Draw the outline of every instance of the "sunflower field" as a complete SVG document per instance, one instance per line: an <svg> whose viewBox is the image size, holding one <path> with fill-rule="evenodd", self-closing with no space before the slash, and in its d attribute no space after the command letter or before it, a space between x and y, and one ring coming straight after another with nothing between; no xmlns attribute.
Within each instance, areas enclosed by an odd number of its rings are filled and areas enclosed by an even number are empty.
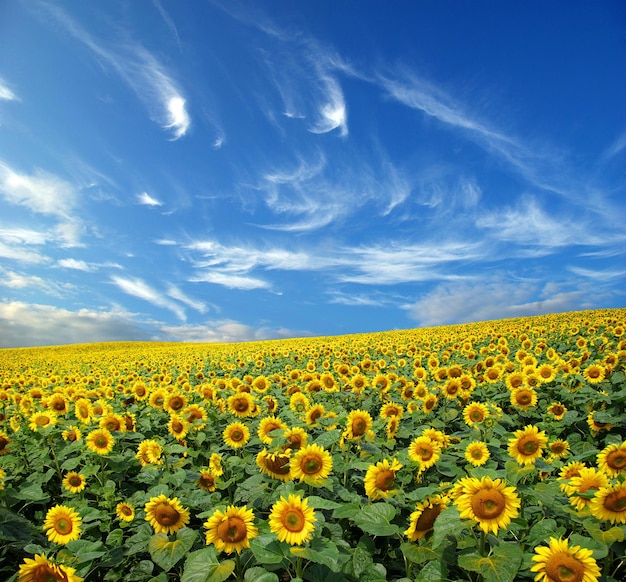
<svg viewBox="0 0 626 582"><path fill-rule="evenodd" d="M0 579L12 581L278 582L404 582L536 580L542 582L623 581L626 577L626 309L607 309L381 333L230 344L110 343L0 350Z"/></svg>

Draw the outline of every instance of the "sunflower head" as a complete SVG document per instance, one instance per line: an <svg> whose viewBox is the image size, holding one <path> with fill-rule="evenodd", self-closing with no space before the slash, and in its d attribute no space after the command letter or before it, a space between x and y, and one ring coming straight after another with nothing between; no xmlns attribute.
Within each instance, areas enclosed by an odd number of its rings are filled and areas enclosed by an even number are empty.
<svg viewBox="0 0 626 582"><path fill-rule="evenodd" d="M79 538L81 533L81 529L82 521L78 513L72 508L62 505L56 505L48 510L43 527L44 531L51 542L64 545Z"/></svg>
<svg viewBox="0 0 626 582"><path fill-rule="evenodd" d="M171 534L186 526L189 522L190 516L188 510L183 507L177 498L170 499L163 494L156 497L152 497L145 506L146 519L154 529L156 533L160 533Z"/></svg>
<svg viewBox="0 0 626 582"><path fill-rule="evenodd" d="M270 513L269 520L270 530L277 535L278 541L285 541L291 545L301 545L310 540L314 531L316 519L313 508L309 507L307 498L303 499L297 495L289 495L287 499L281 496L280 500L273 505Z"/></svg>
<svg viewBox="0 0 626 582"><path fill-rule="evenodd" d="M253 511L245 506L239 508L235 506L229 506L225 511L217 510L212 515L204 524L206 530L206 543L215 545L218 551L222 551L227 553L231 553L235 551L239 554L242 550L250 547L249 541L258 535L258 530L254 524L254 516Z"/></svg>
<svg viewBox="0 0 626 582"><path fill-rule="evenodd" d="M68 566L57 564L47 559L44 554L38 554L32 558L25 558L24 563L20 565L17 580L21 582L82 582L83 579L75 575L75 569Z"/></svg>
<svg viewBox="0 0 626 582"><path fill-rule="evenodd" d="M135 516L135 511L132 505L128 503L124 502L119 502L116 507L116 514L119 519L125 522L132 522Z"/></svg>
<svg viewBox="0 0 626 582"><path fill-rule="evenodd" d="M395 458L391 462L387 459L384 460L369 467L364 479L364 483L366 495L371 499L376 499L387 498L397 492L397 489L393 489L396 473L402 466Z"/></svg>
<svg viewBox="0 0 626 582"><path fill-rule="evenodd" d="M331 454L316 443L304 447L299 450L291 457L290 464L291 475L296 479L312 485L320 485L329 475L333 465Z"/></svg>
<svg viewBox="0 0 626 582"><path fill-rule="evenodd" d="M538 428L532 425L528 425L523 429L515 431L514 437L509 440L508 447L509 454L521 465L525 465L533 463L542 456L544 447L546 446L548 439L544 431L539 431Z"/></svg>
<svg viewBox="0 0 626 582"><path fill-rule="evenodd" d="M445 508L446 509L450 500L447 496L437 495L417 504L416 510L411 514L409 527L404 533L410 540L414 542L423 538L431 531L433 531L435 522L437 518Z"/></svg>
<svg viewBox="0 0 626 582"><path fill-rule="evenodd" d="M591 550L577 546L569 547L569 540L550 538L548 547L544 546L535 547L535 555L531 558L536 563L531 568L531 572L536 572L535 581L540 582L597 582L600 572Z"/></svg>

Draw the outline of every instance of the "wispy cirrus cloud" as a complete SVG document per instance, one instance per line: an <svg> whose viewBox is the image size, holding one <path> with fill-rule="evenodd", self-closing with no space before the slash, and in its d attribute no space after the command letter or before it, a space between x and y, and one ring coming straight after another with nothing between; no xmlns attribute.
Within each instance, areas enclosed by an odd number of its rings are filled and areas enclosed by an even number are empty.
<svg viewBox="0 0 626 582"><path fill-rule="evenodd" d="M155 306L169 310L180 320L185 321L186 317L184 310L175 302L170 300L162 293L155 289L139 278L130 277L112 276L111 281L121 290L125 293L143 300Z"/></svg>
<svg viewBox="0 0 626 582"><path fill-rule="evenodd" d="M11 90L6 82L0 77L0 100L13 101L17 101L19 100L16 94Z"/></svg>
<svg viewBox="0 0 626 582"><path fill-rule="evenodd" d="M80 271L87 272L95 271L95 267L82 260L69 258L67 259L62 259L57 262L57 265L63 268Z"/></svg>
<svg viewBox="0 0 626 582"><path fill-rule="evenodd" d="M177 83L155 56L137 42L126 41L115 44L109 44L99 41L75 20L59 7L43 2L41 5L69 34L89 48L97 58L111 66L144 103L153 119L172 134L172 139L177 140L185 136L191 126L191 119L187 109L186 99Z"/></svg>
<svg viewBox="0 0 626 582"><path fill-rule="evenodd" d="M265 326L255 327L231 320L213 320L201 324L177 326L162 326L161 332L170 341L223 343L242 342L271 339L279 339L312 336L312 332L282 328L273 328Z"/></svg>
<svg viewBox="0 0 626 582"><path fill-rule="evenodd" d="M164 204L146 192L142 192L136 196L137 203L141 205L153 206L154 207L162 206Z"/></svg>

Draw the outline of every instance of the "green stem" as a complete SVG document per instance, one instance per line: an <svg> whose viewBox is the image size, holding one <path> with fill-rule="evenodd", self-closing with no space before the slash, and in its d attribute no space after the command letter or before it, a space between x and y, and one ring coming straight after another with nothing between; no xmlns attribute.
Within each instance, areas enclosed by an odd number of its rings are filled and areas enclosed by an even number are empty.
<svg viewBox="0 0 626 582"><path fill-rule="evenodd" d="M62 482L63 478L62 474L54 448L51 442L47 441L49 446L52 459L53 459L60 482Z"/></svg>
<svg viewBox="0 0 626 582"><path fill-rule="evenodd" d="M243 580L243 571L240 556L238 552L235 558L235 565L236 579L238 582L242 582Z"/></svg>
<svg viewBox="0 0 626 582"><path fill-rule="evenodd" d="M486 533L483 531L481 531L479 546L479 553L481 557L485 557L486 541Z"/></svg>

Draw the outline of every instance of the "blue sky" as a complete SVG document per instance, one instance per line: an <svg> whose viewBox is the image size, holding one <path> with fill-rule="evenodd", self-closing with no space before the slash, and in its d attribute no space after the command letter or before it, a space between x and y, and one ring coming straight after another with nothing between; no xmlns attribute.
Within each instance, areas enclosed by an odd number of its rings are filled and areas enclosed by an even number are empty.
<svg viewBox="0 0 626 582"><path fill-rule="evenodd" d="M0 347L122 340L230 341L358 333L626 305L626 9L621 1L315 1L67 1L18 0L0 4Z"/></svg>

